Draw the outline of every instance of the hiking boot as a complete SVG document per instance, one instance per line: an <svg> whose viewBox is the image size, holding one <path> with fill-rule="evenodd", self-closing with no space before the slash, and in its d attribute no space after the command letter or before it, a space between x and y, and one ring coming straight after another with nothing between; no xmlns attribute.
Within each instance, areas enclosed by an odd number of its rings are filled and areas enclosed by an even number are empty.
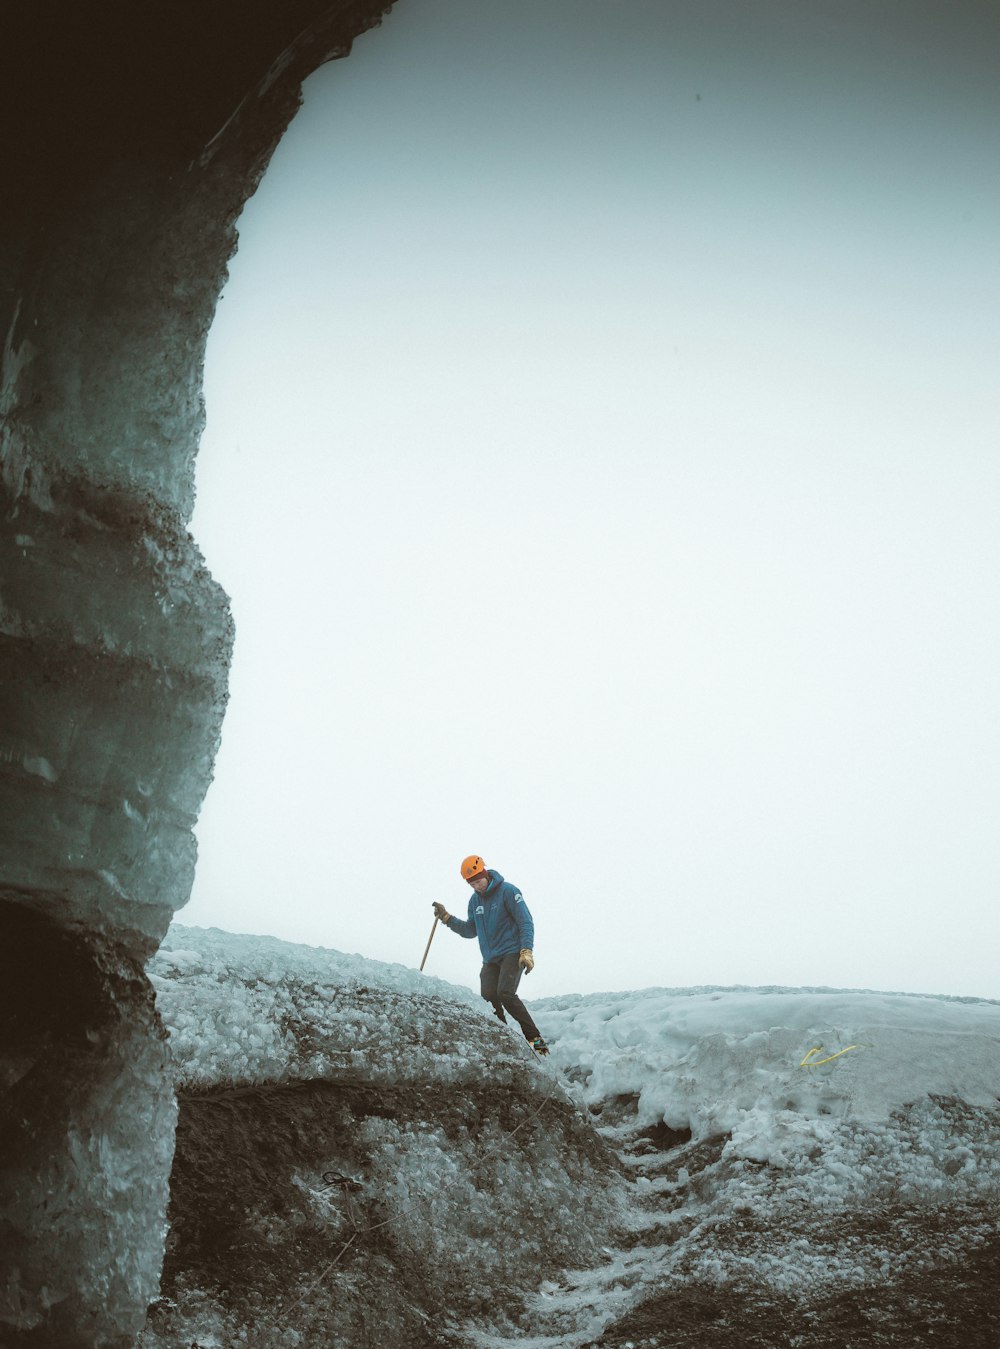
<svg viewBox="0 0 1000 1349"><path fill-rule="evenodd" d="M538 1036L530 1042L533 1050L540 1055L547 1056L549 1052L549 1048L542 1037Z"/></svg>

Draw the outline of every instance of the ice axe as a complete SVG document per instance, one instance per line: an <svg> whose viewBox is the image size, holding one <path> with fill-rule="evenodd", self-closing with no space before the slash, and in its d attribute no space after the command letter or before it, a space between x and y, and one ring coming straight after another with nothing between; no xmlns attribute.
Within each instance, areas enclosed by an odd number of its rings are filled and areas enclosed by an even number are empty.
<svg viewBox="0 0 1000 1349"><path fill-rule="evenodd" d="M422 972L428 955L435 931L439 921L438 917L436 915L434 921L432 928L419 969Z"/></svg>

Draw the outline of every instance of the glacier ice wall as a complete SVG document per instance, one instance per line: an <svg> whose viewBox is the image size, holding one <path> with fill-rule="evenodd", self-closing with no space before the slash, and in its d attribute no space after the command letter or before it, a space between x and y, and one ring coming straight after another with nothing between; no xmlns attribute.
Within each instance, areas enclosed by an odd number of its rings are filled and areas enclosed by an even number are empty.
<svg viewBox="0 0 1000 1349"><path fill-rule="evenodd" d="M204 419L201 388L204 343L235 243L235 221L298 103L301 80L319 63L348 52L354 36L378 22L389 6L364 0L222 0L211 7L84 0L72 7L22 6L6 17L0 69L3 126L0 246L0 941L4 969L1 1059L0 1324L4 1344L93 1345L129 1344L159 1279L173 1121L163 1042L142 966L191 890L195 854L193 826L210 779L223 716L233 631L228 605L186 528L193 505L193 463Z"/></svg>

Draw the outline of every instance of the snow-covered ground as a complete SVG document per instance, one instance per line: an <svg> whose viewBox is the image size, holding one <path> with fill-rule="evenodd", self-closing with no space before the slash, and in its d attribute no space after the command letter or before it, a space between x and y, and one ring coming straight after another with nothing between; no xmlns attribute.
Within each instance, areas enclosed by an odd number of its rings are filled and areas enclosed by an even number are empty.
<svg viewBox="0 0 1000 1349"><path fill-rule="evenodd" d="M536 1018L552 1042L554 1060L572 1078L606 1135L620 1141L638 1182L635 1230L676 1227L680 1240L636 1245L609 1270L582 1272L535 1299L537 1325L577 1323L588 1343L624 1313L676 1285L747 1290L800 1303L862 1300L874 1289L905 1285L915 1306L921 1279L964 1266L975 1253L996 1242L1000 1197L1000 1004L988 1001L825 989L702 988L554 998L534 1005ZM936 1344L1000 1343L957 1325L937 1333ZM644 1136L656 1138L658 1125L675 1132L671 1163L652 1147L633 1148ZM558 1332L528 1341L536 1348L580 1341ZM488 1347L507 1342L485 1332L477 1342Z"/></svg>
<svg viewBox="0 0 1000 1349"><path fill-rule="evenodd" d="M168 1027L179 1089L341 1077L353 1067L374 1081L412 1080L423 1063L427 1070L453 1078L477 1051L462 1039L436 1043L425 1022L437 999L450 1006L461 1002L479 1017L484 1004L470 992L403 966L260 936L249 936L173 924L148 968L161 1016ZM419 993L419 1003L407 997Z"/></svg>
<svg viewBox="0 0 1000 1349"><path fill-rule="evenodd" d="M533 1004L554 1050L555 1061L582 1084L583 1096L590 1104L625 1094L637 1094L638 1123L690 1129L696 1138L730 1132L742 1155L780 1166L831 1128L831 1120L884 1121L895 1108L929 1095L956 1097L972 1105L994 1106L1000 1089L1000 1003L982 1000L815 988L696 988L562 997Z"/></svg>
<svg viewBox="0 0 1000 1349"><path fill-rule="evenodd" d="M975 1106L994 1107L1000 1088L1000 1001L823 988L700 988L560 996L531 1004L559 1065L589 1107L617 1097L636 1096L636 1123L690 1130L695 1139L729 1133L739 1155L780 1167L830 1134L838 1120L885 1121L894 1109L932 1094L956 1098ZM384 1013L361 1008L358 990L435 996L460 1007L469 1018L493 1018L477 993L405 967L259 936L246 936L174 925L148 968L169 1033L180 1087L267 1082L327 1076L356 1061L374 1078L413 1073L413 1024L401 1028L398 1019L413 1003L386 1001ZM458 1063L477 1052L460 1039L447 1046L448 1057ZM312 1053L303 1053L301 1027L310 1024L318 1030Z"/></svg>
<svg viewBox="0 0 1000 1349"><path fill-rule="evenodd" d="M149 969L171 1038L180 1090L316 1081L362 1081L389 1090L426 1079L458 1092L502 1079L526 1097L568 1091L619 1155L624 1181L608 1182L606 1205L622 1236L586 1268L551 1276L527 1295L522 1314L481 1306L443 1343L573 1345L618 1343L613 1330L666 1296L723 1287L802 1306L918 1280L967 1263L996 1241L1000 1197L1000 1002L828 989L705 988L564 996L530 1004L553 1052L547 1064L534 1063L522 1039L500 1028L476 994L410 970L329 951L175 925ZM544 1241L532 1220L587 1222L572 1190L579 1166L534 1173L531 1153L502 1179L507 1215L520 1211L520 1240ZM393 1137L409 1199L452 1172L455 1143L433 1129L415 1143L405 1132ZM477 1238L442 1201L439 1232L409 1229L409 1244L425 1243L435 1262L468 1260ZM533 1201L542 1182L562 1194L554 1210ZM655 1317L644 1343L668 1345ZM518 1185L524 1186L523 1209L509 1204ZM463 1200L466 1211L477 1202L472 1189Z"/></svg>

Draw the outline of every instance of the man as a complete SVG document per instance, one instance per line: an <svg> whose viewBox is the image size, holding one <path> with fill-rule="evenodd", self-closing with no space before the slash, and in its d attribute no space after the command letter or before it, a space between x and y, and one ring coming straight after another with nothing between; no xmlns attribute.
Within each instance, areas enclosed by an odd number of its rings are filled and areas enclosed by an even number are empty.
<svg viewBox="0 0 1000 1349"><path fill-rule="evenodd" d="M432 905L437 918L454 932L465 938L478 937L484 963L481 972L481 996L491 1003L498 1018L506 1024L505 1010L518 1022L525 1037L539 1055L548 1055L548 1048L537 1027L516 991L522 971L529 973L533 968L533 921L520 892L496 871L487 869L481 856L473 855L465 858L461 865L461 875L475 891L469 902L467 921L454 917L439 902Z"/></svg>

